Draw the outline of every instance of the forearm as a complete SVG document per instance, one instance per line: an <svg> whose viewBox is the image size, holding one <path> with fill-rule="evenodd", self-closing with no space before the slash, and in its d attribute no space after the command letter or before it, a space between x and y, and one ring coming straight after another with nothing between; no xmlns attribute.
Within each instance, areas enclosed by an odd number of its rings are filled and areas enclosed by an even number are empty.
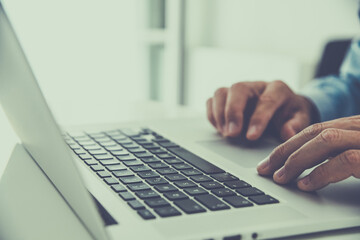
<svg viewBox="0 0 360 240"><path fill-rule="evenodd" d="M317 108L320 117L319 121L326 121L338 118L350 116L360 114L360 80L350 76L343 78L336 76L330 76L318 79L311 82L301 90L300 94L306 97L311 100Z"/></svg>

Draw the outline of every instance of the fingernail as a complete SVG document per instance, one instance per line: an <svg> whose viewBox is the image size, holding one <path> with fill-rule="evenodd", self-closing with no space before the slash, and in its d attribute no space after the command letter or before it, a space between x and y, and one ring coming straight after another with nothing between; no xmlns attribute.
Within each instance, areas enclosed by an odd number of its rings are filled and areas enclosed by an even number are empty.
<svg viewBox="0 0 360 240"><path fill-rule="evenodd" d="M257 126L254 125L252 126L248 129L247 135L249 136L252 136L257 134Z"/></svg>
<svg viewBox="0 0 360 240"><path fill-rule="evenodd" d="M306 186L310 184L310 178L311 177L307 176L305 177L299 181L300 183Z"/></svg>
<svg viewBox="0 0 360 240"><path fill-rule="evenodd" d="M230 135L231 135L235 132L237 127L235 123L234 122L230 122L228 126L227 134Z"/></svg>
<svg viewBox="0 0 360 240"><path fill-rule="evenodd" d="M258 163L257 168L259 170L266 170L264 169L268 168L269 164L269 157L266 158L260 162Z"/></svg>
<svg viewBox="0 0 360 240"><path fill-rule="evenodd" d="M275 173L276 178L280 180L284 178L285 176L285 170L286 169L282 168Z"/></svg>

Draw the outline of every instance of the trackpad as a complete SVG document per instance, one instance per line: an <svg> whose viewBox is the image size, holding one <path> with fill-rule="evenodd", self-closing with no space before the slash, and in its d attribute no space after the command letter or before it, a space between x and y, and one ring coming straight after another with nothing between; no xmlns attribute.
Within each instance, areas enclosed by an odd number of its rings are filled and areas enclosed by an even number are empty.
<svg viewBox="0 0 360 240"><path fill-rule="evenodd" d="M252 168L257 166L258 162L262 160L270 154L271 152L279 143L276 139L272 138L263 138L255 142L251 142L238 139L231 139L233 140L225 139L214 140L208 141L204 141L198 142L201 146L217 154L230 160L235 163L240 165L246 168Z"/></svg>

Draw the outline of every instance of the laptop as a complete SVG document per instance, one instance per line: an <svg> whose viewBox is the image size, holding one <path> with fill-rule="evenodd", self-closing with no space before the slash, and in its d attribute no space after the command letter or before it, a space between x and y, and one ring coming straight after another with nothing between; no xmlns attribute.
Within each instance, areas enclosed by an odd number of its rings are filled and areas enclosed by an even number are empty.
<svg viewBox="0 0 360 240"><path fill-rule="evenodd" d="M11 17L6 14L6 4L1 4L0 9L0 102L28 154L36 162L63 197L71 209L94 239L102 240L107 239L270 239L360 226L359 181L352 179L328 187L315 193L305 193L298 190L293 186L278 186L269 179L258 176L255 169L256 164L271 152L277 143L271 139L264 139L255 144L226 141L214 133L204 119L184 120L167 120L81 127L60 128L53 117L11 24Z"/></svg>

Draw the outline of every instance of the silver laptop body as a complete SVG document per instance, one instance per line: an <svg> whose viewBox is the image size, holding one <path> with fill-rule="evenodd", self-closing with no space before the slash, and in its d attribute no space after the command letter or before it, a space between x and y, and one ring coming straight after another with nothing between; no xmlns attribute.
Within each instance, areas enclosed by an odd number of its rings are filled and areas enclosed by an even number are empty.
<svg viewBox="0 0 360 240"><path fill-rule="evenodd" d="M101 126L75 127L60 130L43 96L23 50L10 23L11 17L6 14L6 4L0 6L0 96L1 104L15 130L29 154L38 164L56 187L70 207L95 239L221 239L232 236L236 239L266 239L360 226L359 180L349 179L341 183L333 185L315 193L304 193L291 186L284 187L274 184L271 180L258 176L255 169L256 164L268 154L276 144L270 140L263 140L255 145L246 146L241 143L230 143L220 138L203 119L165 120ZM76 137L85 133L109 133L118 129L138 129L146 127L186 149L215 166L225 171L270 195L280 202L271 204L257 204L248 197L244 197L252 206L235 208L220 197L217 198L230 208L213 212L205 205L196 200L205 212L189 214L168 199L169 204L181 215L167 217L162 217L133 192L137 199L154 215L155 219L146 220L124 200L83 161L71 149L64 140L64 133L69 133ZM113 223L105 224L91 195L95 198L111 217ZM65 135L66 140L71 136Z"/></svg>

